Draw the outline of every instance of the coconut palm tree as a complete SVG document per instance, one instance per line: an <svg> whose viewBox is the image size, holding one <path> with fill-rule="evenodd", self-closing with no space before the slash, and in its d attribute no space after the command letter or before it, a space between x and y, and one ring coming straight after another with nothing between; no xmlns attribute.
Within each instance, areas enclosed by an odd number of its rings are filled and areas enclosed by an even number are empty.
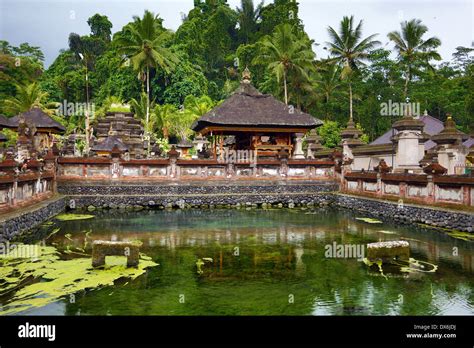
<svg viewBox="0 0 474 348"><path fill-rule="evenodd" d="M438 37L431 37L423 41L423 36L428 30L427 26L423 25L421 19L413 19L401 23L401 32L397 31L393 31L388 34L388 38L395 44L395 48L398 53L399 62L405 67L405 77L404 96L408 97L408 86L412 79L413 75L417 73L417 68L422 67L432 69L431 65L428 63L432 60L441 60L441 57L435 49L442 44Z"/></svg>
<svg viewBox="0 0 474 348"><path fill-rule="evenodd" d="M127 26L123 34L118 36L116 42L120 53L129 58L134 69L141 72L145 70L146 82L146 93L147 97L146 118L145 124L149 124L150 118L150 69L155 68L162 68L168 75L178 62L178 57L165 46L165 42L170 37L170 32L162 27L161 22L152 12L145 10L143 18L134 17L134 22ZM148 125L145 129L149 129Z"/></svg>
<svg viewBox="0 0 474 348"><path fill-rule="evenodd" d="M49 95L45 92L41 91L39 84L36 82L34 82L26 85L18 84L15 85L17 91L16 96L13 96L6 99L3 101L5 111L14 114L25 112L29 110L34 107L38 107L43 108L43 100Z"/></svg>
<svg viewBox="0 0 474 348"><path fill-rule="evenodd" d="M329 120L329 104L332 99L341 86L341 82L340 78L341 74L341 69L340 65L324 60L318 66L318 72L317 76L316 81L318 88L318 97L323 100L325 107L325 120Z"/></svg>
<svg viewBox="0 0 474 348"><path fill-rule="evenodd" d="M315 56L312 50L308 39L294 33L291 25L287 23L278 25L272 35L264 37L261 42L261 55L255 58L254 64L263 63L268 64L268 69L275 74L278 82L283 81L285 103L288 105L288 75L290 71L307 78L307 71L312 69L312 63Z"/></svg>
<svg viewBox="0 0 474 348"><path fill-rule="evenodd" d="M362 20L354 27L354 16L349 17L345 16L340 23L339 33L331 27L327 27L331 42L327 42L329 51L334 61L341 65L341 79L348 79L349 91L349 98L350 120L353 121L353 105L352 80L354 73L357 73L360 65L364 64L364 60L368 60L369 52L381 43L373 39L379 34L374 34L362 39L362 28L363 22Z"/></svg>
<svg viewBox="0 0 474 348"><path fill-rule="evenodd" d="M239 35L242 42L246 44L250 42L250 37L256 33L257 31L258 24L264 4L263 0L255 8L253 0L241 0L241 7L236 9L238 17L239 28Z"/></svg>

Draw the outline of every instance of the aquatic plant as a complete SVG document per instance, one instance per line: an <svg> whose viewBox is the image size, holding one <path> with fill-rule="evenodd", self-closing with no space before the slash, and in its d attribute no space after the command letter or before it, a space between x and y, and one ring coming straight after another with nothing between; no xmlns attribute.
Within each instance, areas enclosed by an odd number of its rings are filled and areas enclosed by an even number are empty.
<svg viewBox="0 0 474 348"><path fill-rule="evenodd" d="M24 258L18 258L13 255L7 256L0 260L0 295L4 295L22 286L27 279L33 278L36 282L31 283L18 290L4 305L1 314L5 315L19 313L29 309L41 307L72 295L79 291L113 285L115 280L125 277L132 280L145 273L147 268L159 265L142 254L138 268L126 268L125 263L125 257L117 256L112 256L108 258L106 267L99 269L93 269L90 258L78 258L67 260L61 260L60 255L54 246L35 246L39 252L32 257Z"/></svg>

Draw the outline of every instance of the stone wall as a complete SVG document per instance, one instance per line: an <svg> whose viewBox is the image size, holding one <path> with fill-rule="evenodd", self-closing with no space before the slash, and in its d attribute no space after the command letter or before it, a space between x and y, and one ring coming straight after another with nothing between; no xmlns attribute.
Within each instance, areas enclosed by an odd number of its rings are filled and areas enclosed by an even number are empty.
<svg viewBox="0 0 474 348"><path fill-rule="evenodd" d="M352 194L361 194L371 196L375 198L396 198L404 200L406 199L424 204L437 205L451 204L456 205L474 206L473 191L474 193L474 177L462 176L438 176L407 174L384 174L373 172L349 172L344 174L344 179L342 185L342 191Z"/></svg>
<svg viewBox="0 0 474 348"><path fill-rule="evenodd" d="M51 171L42 172L32 171L28 171L24 173L0 174L0 213L6 213L47 199L53 196L55 188L55 184L54 173Z"/></svg>
<svg viewBox="0 0 474 348"><path fill-rule="evenodd" d="M393 220L402 223L408 224L419 223L441 228L452 229L467 232L474 232L474 213L467 213L424 207L416 205L405 204L401 205L395 202L385 201L341 194L336 194L331 202L331 205L343 208L357 211L364 214L384 220Z"/></svg>
<svg viewBox="0 0 474 348"><path fill-rule="evenodd" d="M19 235L23 231L36 227L45 221L65 210L66 206L66 200L63 196L46 200L35 206L17 212L4 215L0 218L0 243L4 240L9 240Z"/></svg>
<svg viewBox="0 0 474 348"><path fill-rule="evenodd" d="M61 183L58 187L59 192L69 197L68 203L70 207L95 209L100 208L131 208L139 206L153 207L158 206L172 206L177 207L186 205L196 207L204 205L213 205L260 204L265 203L272 204L285 203L306 204L319 195L339 191L339 185L333 181L317 182L302 182L294 183L285 181L275 182L267 182L250 181L246 182L210 182L206 183L198 182L189 182L176 184L172 183L133 185L127 185L123 183L114 183L110 185L98 184L80 185L72 183Z"/></svg>
<svg viewBox="0 0 474 348"><path fill-rule="evenodd" d="M260 160L255 163L223 163L215 159L201 160L189 160L172 158L162 159L140 159L126 160L115 158L94 157L90 158L63 157L58 159L58 179L65 181L83 180L87 177L91 180L133 180L162 181L193 180L199 179L208 180L225 180L229 179L240 180L266 179L273 180L283 179L306 180L326 180L335 178L334 161L308 160Z"/></svg>

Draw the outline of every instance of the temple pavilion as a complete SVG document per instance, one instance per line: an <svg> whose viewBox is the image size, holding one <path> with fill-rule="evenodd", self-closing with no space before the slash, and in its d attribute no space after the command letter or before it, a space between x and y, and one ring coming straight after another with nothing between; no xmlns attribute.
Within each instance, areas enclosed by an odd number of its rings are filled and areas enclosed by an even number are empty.
<svg viewBox="0 0 474 348"><path fill-rule="evenodd" d="M53 119L46 113L38 107L34 107L27 111L13 117L12 118L0 117L0 129L6 128L20 132L20 127L26 127L26 134L32 137L34 142L33 146L36 150L41 152L50 149L54 143L53 135L58 134L64 134L66 130L65 127Z"/></svg>
<svg viewBox="0 0 474 348"><path fill-rule="evenodd" d="M245 69L242 75L242 80L239 87L232 95L219 105L199 118L192 126L193 130L203 136L211 136L213 140L212 151L215 159L225 146L233 150L256 150L259 157L276 157L280 151L285 150L295 159L305 159L302 147L303 137L308 131L322 125L322 121L291 106L285 104L268 94L261 94L251 83L249 70Z"/></svg>

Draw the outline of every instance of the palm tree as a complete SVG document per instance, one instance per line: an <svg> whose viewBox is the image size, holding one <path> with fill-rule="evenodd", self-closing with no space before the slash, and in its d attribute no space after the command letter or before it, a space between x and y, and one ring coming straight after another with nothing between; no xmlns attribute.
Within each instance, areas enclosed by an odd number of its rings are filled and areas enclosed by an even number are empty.
<svg viewBox="0 0 474 348"><path fill-rule="evenodd" d="M255 34L257 31L257 21L259 20L264 3L263 0L259 4L256 9L252 0L241 0L241 8L236 9L238 15L239 31L239 35L241 38L242 42L246 44L249 43L251 35Z"/></svg>
<svg viewBox="0 0 474 348"><path fill-rule="evenodd" d="M329 46L329 51L332 56L332 60L341 65L341 79L348 79L349 91L350 122L353 120L353 105L352 82L352 75L358 71L358 67L364 63L363 61L368 59L369 52L381 42L373 40L377 34L371 35L362 40L362 26L363 22L362 19L354 29L354 20L353 16L349 17L345 16L340 24L339 34L332 27L328 27L328 31L331 41L327 43Z"/></svg>
<svg viewBox="0 0 474 348"><path fill-rule="evenodd" d="M417 19L413 19L401 23L401 32L397 31L390 32L387 37L394 42L395 48L398 52L398 57L399 61L405 68L405 79L404 96L408 97L408 86L411 81L413 74L417 72L417 67L423 67L431 69L430 60L441 60L441 56L434 49L441 45L441 41L436 37L431 37L426 40L423 40L423 36L428 30L427 26L423 25L421 20Z"/></svg>
<svg viewBox="0 0 474 348"><path fill-rule="evenodd" d="M5 111L15 114L21 113L29 110L34 107L39 107L41 108L45 105L41 104L48 94L45 92L41 91L39 84L36 82L34 82L26 85L18 84L15 85L17 93L14 97L10 97L4 100L4 105Z"/></svg>
<svg viewBox="0 0 474 348"><path fill-rule="evenodd" d="M328 120L329 116L329 104L335 94L341 86L340 78L341 74L341 70L340 65L324 60L318 66L319 69L317 77L316 82L318 86L318 90L319 98L324 100L325 108L325 120Z"/></svg>
<svg viewBox="0 0 474 348"><path fill-rule="evenodd" d="M162 134L165 139L169 139L170 131L174 118L174 117L178 110L174 105L170 104L165 104L163 105L157 105L154 110L154 119L153 124L161 130Z"/></svg>
<svg viewBox="0 0 474 348"><path fill-rule="evenodd" d="M291 71L304 77L307 77L307 71L311 69L313 60L315 55L308 44L309 40L293 33L291 25L287 23L278 25L272 35L264 37L261 42L261 46L262 54L255 58L254 64L262 62L268 64L268 69L276 75L278 83L283 80L285 102L288 106L288 94L287 85L288 73Z"/></svg>
<svg viewBox="0 0 474 348"><path fill-rule="evenodd" d="M178 62L177 56L164 46L165 42L170 35L169 31L162 28L161 23L158 19L152 12L146 10L142 19L134 15L134 22L127 26L124 33L118 37L116 42L119 48L119 52L130 58L133 68L138 71L145 71L146 77L146 93L147 97L146 118L145 123L148 125L150 118L150 68L162 68L168 75ZM150 129L147 125L145 129Z"/></svg>
<svg viewBox="0 0 474 348"><path fill-rule="evenodd" d="M199 117L203 115L212 109L215 105L212 99L208 96L204 95L198 98L192 95L188 95L184 101L184 108L193 114Z"/></svg>
<svg viewBox="0 0 474 348"><path fill-rule="evenodd" d="M154 101L150 102L146 94L142 92L139 100L132 98L129 103L134 113L142 122L146 133L149 134L153 131L153 123L152 121L153 117L153 113L150 113L148 120L147 116L148 108L149 106L152 110L154 107Z"/></svg>

